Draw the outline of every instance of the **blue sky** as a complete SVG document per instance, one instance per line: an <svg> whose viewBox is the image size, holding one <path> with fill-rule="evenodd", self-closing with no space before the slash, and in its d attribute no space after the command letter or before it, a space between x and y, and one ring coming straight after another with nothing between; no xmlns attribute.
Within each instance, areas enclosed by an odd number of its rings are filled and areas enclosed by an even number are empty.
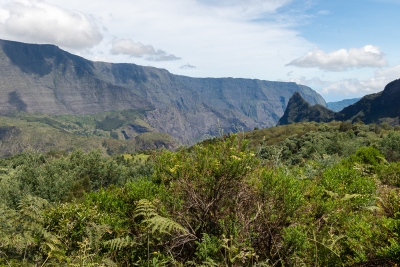
<svg viewBox="0 0 400 267"><path fill-rule="evenodd" d="M320 93L329 102L381 91L388 82L400 78L400 39L398 27L400 23L400 0L181 0L68 0L0 0L0 38L32 43L52 43L68 51L92 60L129 63L164 68L175 74L197 77L232 77L295 82L309 86Z"/></svg>
<svg viewBox="0 0 400 267"><path fill-rule="evenodd" d="M315 14L321 11L328 11L328 15L315 17L314 19L310 19L309 23L299 27L300 34L308 40L327 50L334 50L343 47L360 47L370 43L378 46L382 49L398 49L398 43L395 38L398 32L398 26L400 22L400 17L398 13L400 9L400 1L357 0L345 1L314 1L315 5L306 12L309 14Z"/></svg>

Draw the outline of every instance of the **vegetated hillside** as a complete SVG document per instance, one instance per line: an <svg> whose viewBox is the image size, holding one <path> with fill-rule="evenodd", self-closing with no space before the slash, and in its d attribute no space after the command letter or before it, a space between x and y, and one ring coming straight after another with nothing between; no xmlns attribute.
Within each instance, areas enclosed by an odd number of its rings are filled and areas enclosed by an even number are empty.
<svg viewBox="0 0 400 267"><path fill-rule="evenodd" d="M8 156L20 153L26 150L34 150L38 152L45 153L53 150L70 151L78 148L87 151L98 149L108 154L125 153L132 153L139 150L156 149L165 148L175 150L178 146L172 137L165 133L158 133L142 120L144 116L142 113L132 110L126 110L118 112L106 112L93 115L57 115L35 114L23 112L19 112L8 116L0 116L0 157Z"/></svg>
<svg viewBox="0 0 400 267"><path fill-rule="evenodd" d="M338 112L333 112L328 109L321 107L317 105L313 106L304 103L304 99L298 94L293 95L291 99L283 117L279 120L278 124L281 125L297 122L308 121L322 121L326 122L334 120L341 121L349 121L354 122L359 120L365 123L378 123L385 122L394 125L399 125L400 107L399 103L400 95L400 79L388 84L382 92L365 96L355 103Z"/></svg>
<svg viewBox="0 0 400 267"><path fill-rule="evenodd" d="M0 40L0 114L7 114L15 111L36 112L50 114L92 114L108 111L117 111L130 109L146 111L144 121L150 124L155 131L168 133L183 144L192 144L199 140L216 135L219 129L223 129L227 132L234 132L240 129L248 130L256 127L263 128L275 125L283 113L291 95L297 90L309 103L326 105L322 97L310 88L292 83L262 81L258 80L225 78L191 78L172 74L165 70L149 67L138 66L134 64L115 64L90 61L66 52L53 45L36 45Z"/></svg>
<svg viewBox="0 0 400 267"><path fill-rule="evenodd" d="M346 99L339 101L331 102L327 102L327 108L331 110L336 112L340 111L346 107L355 103L361 99L362 98L353 98L351 99Z"/></svg>
<svg viewBox="0 0 400 267"><path fill-rule="evenodd" d="M400 220L398 214L400 202L400 128L344 122L318 123L311 122L276 127L237 134L226 135L174 152L164 150L150 155L126 154L113 157L104 157L97 151L85 154L81 152L40 154L33 151L0 160L0 239L1 245L0 264L7 266L65 266L70 265L129 266L388 266L399 264L400 242Z"/></svg>

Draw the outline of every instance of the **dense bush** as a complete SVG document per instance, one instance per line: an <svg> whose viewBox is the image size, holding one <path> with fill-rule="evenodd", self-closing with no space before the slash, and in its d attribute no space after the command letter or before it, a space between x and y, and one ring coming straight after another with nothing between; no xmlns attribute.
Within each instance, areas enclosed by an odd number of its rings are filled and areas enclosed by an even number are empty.
<svg viewBox="0 0 400 267"><path fill-rule="evenodd" d="M398 137L396 132L384 133L385 129L379 129L379 137L375 126L332 123L328 124L307 124L290 128L303 131L308 128L313 131L298 133L290 132L286 138L271 146L266 139L257 152L243 136L229 135L174 152L162 151L152 155L125 155L106 157L95 151L85 154L81 152L41 154L26 153L0 161L0 266L395 266L400 263L400 164L396 159Z"/></svg>

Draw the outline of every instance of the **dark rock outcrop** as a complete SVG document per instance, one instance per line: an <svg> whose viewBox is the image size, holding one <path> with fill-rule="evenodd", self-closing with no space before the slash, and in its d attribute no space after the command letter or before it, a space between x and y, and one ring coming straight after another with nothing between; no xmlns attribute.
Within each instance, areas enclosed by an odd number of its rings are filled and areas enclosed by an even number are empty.
<svg viewBox="0 0 400 267"><path fill-rule="evenodd" d="M287 107L284 114L279 121L277 125L283 125L290 124L296 122L307 122L311 121L322 122L326 122L331 121L335 114L336 113L318 104L312 106L308 102L304 100L298 92L295 92L293 96L290 99Z"/></svg>

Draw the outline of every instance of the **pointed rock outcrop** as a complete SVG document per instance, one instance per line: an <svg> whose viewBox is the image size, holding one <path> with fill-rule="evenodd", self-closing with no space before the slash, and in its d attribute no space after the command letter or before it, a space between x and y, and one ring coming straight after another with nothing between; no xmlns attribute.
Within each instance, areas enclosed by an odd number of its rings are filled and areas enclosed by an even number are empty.
<svg viewBox="0 0 400 267"><path fill-rule="evenodd" d="M311 121L322 122L326 122L331 121L335 113L332 111L318 104L312 106L306 101L302 97L299 92L295 92L293 96L289 100L288 105L283 116L281 118L278 123L278 125L284 125L296 122L307 122Z"/></svg>

